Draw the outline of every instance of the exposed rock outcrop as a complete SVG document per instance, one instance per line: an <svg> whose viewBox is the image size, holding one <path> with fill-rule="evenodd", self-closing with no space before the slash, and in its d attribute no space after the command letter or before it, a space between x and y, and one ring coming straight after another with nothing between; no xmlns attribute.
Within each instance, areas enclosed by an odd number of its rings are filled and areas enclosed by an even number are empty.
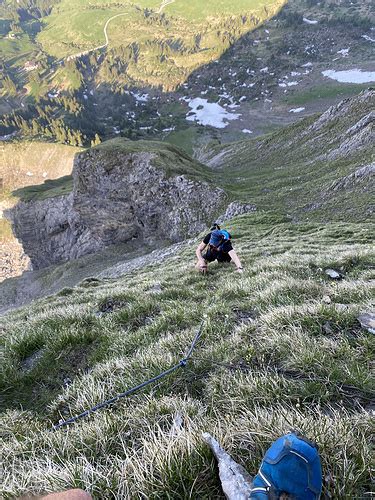
<svg viewBox="0 0 375 500"><path fill-rule="evenodd" d="M225 213L217 219L217 223L220 224L237 216L252 212L254 212L258 209L255 205L242 203L236 201L231 203L230 203L227 208Z"/></svg>
<svg viewBox="0 0 375 500"><path fill-rule="evenodd" d="M329 153L326 157L328 160L332 160L350 155L357 151L373 144L375 135L375 112L371 112L360 120L345 133L345 138L341 144Z"/></svg>
<svg viewBox="0 0 375 500"><path fill-rule="evenodd" d="M364 91L353 99L354 98L347 98L341 101L336 105L332 106L325 112L306 130L306 134L310 134L312 132L316 132L327 126L331 122L333 122L340 118L347 116L350 113L354 103L358 105L367 101L374 98L375 92L374 88L369 88L368 90Z"/></svg>
<svg viewBox="0 0 375 500"><path fill-rule="evenodd" d="M109 246L137 239L141 245L143 240L176 242L200 232L213 220L225 205L226 196L224 191L210 184L205 168L174 147L157 143L139 143L118 139L76 155L73 171L73 192L68 195L27 202L20 202L8 215L12 220L15 233L22 242L25 251L30 257L33 267L37 269L99 251Z"/></svg>
<svg viewBox="0 0 375 500"><path fill-rule="evenodd" d="M2 200L0 203L0 282L8 278L20 275L23 272L31 269L30 259L25 254L22 246L18 240L14 236L12 231L10 222L4 217L4 212L10 209L14 204L12 200Z"/></svg>
<svg viewBox="0 0 375 500"><path fill-rule="evenodd" d="M345 189L349 189L360 183L363 183L366 189L375 189L375 162L371 163L371 164L361 167L351 174L340 179L336 181L328 188L328 192L333 192Z"/></svg>

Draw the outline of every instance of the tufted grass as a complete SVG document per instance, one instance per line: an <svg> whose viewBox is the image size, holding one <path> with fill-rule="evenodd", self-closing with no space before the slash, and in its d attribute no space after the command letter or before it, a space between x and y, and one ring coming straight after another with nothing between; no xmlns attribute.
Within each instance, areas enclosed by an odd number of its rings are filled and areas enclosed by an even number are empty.
<svg viewBox="0 0 375 500"><path fill-rule="evenodd" d="M0 492L4 499L80 486L98 498L222 498L215 460L201 438L202 431L211 432L250 474L255 474L263 454L273 439L295 427L319 444L323 467L324 495L333 498L370 498L371 487L370 464L372 450L374 383L372 368L375 338L358 324L358 312L372 309L374 253L369 236L373 229L370 224L291 224L258 215L238 217L228 226L246 271L240 276L229 266L211 265L209 274L203 278L194 271L194 249L187 246L170 259L114 278L90 279L2 317L0 336L2 348L1 387L3 394L1 421L3 480ZM50 433L52 424L76 414L169 368L184 356L204 316L203 335L188 366L140 392L65 429ZM331 281L323 271L330 266L346 274L341 282ZM182 417L182 427L177 430L174 421L177 414Z"/></svg>

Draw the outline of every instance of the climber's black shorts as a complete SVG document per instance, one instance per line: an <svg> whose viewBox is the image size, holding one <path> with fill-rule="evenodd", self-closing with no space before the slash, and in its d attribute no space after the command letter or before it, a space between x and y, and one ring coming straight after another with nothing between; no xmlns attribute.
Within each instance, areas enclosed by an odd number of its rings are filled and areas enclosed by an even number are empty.
<svg viewBox="0 0 375 500"><path fill-rule="evenodd" d="M207 261L208 262L212 262L216 260L219 262L231 262L231 258L229 254L225 252L219 251L213 251L209 248L206 253L202 255L203 259Z"/></svg>

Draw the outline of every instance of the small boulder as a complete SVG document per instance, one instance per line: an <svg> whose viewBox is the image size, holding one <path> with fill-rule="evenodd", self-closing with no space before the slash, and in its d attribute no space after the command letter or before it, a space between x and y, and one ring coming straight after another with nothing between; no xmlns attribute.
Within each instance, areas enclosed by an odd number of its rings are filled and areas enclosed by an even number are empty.
<svg viewBox="0 0 375 500"><path fill-rule="evenodd" d="M363 313L358 316L358 318L357 318L361 325L361 327L367 329L368 332L375 334L375 313L373 312L366 312L368 313Z"/></svg>
<svg viewBox="0 0 375 500"><path fill-rule="evenodd" d="M350 305L346 304L337 303L333 305L337 308L335 309L341 312L345 312L350 310Z"/></svg>
<svg viewBox="0 0 375 500"><path fill-rule="evenodd" d="M126 306L126 302L116 299L114 299L110 297L106 299L99 304L98 310L96 314L97 317L100 317L105 314L111 313L116 310L118 310Z"/></svg>
<svg viewBox="0 0 375 500"><path fill-rule="evenodd" d="M330 335L334 333L334 332L331 326L330 322L327 321L323 326L322 329L323 327L324 332L328 335Z"/></svg>
<svg viewBox="0 0 375 500"><path fill-rule="evenodd" d="M162 288L160 283L155 283L148 291L151 293L158 294L162 293Z"/></svg>
<svg viewBox="0 0 375 500"><path fill-rule="evenodd" d="M327 275L332 279L337 280L341 280L343 277L343 275L339 272L333 269L326 269L325 271L326 275Z"/></svg>

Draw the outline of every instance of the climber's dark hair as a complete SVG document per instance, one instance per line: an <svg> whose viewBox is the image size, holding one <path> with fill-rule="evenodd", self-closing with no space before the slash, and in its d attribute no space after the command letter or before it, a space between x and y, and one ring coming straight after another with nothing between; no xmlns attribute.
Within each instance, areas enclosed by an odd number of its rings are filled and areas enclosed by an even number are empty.
<svg viewBox="0 0 375 500"><path fill-rule="evenodd" d="M212 231L215 230L219 230L221 229L219 225L216 223L214 223L210 230Z"/></svg>

